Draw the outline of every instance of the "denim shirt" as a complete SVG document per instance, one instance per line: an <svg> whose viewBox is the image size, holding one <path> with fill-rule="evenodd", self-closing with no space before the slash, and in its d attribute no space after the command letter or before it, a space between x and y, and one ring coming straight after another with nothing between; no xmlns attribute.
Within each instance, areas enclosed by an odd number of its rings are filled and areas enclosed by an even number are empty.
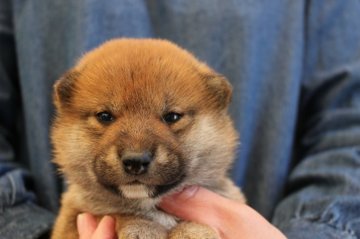
<svg viewBox="0 0 360 239"><path fill-rule="evenodd" d="M113 37L152 37L169 39L192 52L199 58L228 78L233 86L233 98L230 111L240 135L241 142L232 173L233 178L246 194L249 204L279 228L288 238L299 239L311 238L324 239L336 238L347 239L360 238L360 0L319 0L315 1L259 0L196 0L192 1L176 0L169 1L117 0L100 1L94 0L65 0L59 1L37 0L1 0L0 5L0 238L37 238L50 228L57 209L61 185L51 161L51 149L48 136L53 112L51 101L52 83L64 72L73 65L83 53Z"/></svg>

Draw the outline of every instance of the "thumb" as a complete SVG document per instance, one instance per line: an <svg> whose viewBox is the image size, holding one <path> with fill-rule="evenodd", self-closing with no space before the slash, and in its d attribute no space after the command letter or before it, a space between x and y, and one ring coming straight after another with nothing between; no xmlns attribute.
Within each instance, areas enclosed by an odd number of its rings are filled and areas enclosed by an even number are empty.
<svg viewBox="0 0 360 239"><path fill-rule="evenodd" d="M225 198L222 197L213 192L198 186L191 186L178 193L168 196L163 198L159 206L165 211L170 214L174 215L184 220L198 222L196 223L204 224L208 225L214 228L218 228L219 220L219 214L222 210L223 206L231 202Z"/></svg>

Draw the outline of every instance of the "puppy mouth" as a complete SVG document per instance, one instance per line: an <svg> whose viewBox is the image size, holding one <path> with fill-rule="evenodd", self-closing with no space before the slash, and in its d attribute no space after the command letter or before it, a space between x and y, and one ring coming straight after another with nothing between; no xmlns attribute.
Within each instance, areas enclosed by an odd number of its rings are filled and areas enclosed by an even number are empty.
<svg viewBox="0 0 360 239"><path fill-rule="evenodd" d="M160 197L162 195L179 186L183 182L186 177L186 172L181 165L172 171L168 168L160 168L157 173L141 175L127 175L120 180L119 174L113 173L108 173L114 170L107 163L102 160L94 160L93 166L97 181L103 188L112 193L118 196L131 199L154 198Z"/></svg>

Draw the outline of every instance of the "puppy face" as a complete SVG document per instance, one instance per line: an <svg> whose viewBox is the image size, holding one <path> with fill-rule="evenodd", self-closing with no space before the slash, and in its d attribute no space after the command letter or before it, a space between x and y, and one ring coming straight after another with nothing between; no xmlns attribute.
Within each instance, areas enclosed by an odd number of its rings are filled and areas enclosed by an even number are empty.
<svg viewBox="0 0 360 239"><path fill-rule="evenodd" d="M79 63L56 83L54 97L57 113L52 134L56 162L70 183L76 184L98 193L105 192L127 198L136 198L157 197L172 189L188 184L215 185L217 177L225 176L233 157L237 136L226 112L232 91L228 82L205 65L196 60L192 55L171 43L161 40L144 40L122 39L108 42L84 56Z"/></svg>

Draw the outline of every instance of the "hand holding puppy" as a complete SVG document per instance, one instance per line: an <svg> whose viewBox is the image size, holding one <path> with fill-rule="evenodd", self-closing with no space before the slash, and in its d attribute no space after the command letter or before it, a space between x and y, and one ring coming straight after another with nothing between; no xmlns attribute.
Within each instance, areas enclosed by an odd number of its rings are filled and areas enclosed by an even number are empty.
<svg viewBox="0 0 360 239"><path fill-rule="evenodd" d="M182 219L208 225L214 229L219 234L221 239L239 239L243 238L250 239L263 239L267 238L276 239L285 239L286 237L257 212L246 204L237 202L220 196L210 191L200 187L192 186L175 195L165 198L160 205L163 210Z"/></svg>
<svg viewBox="0 0 360 239"><path fill-rule="evenodd" d="M219 234L221 239L241 238L262 239L266 238L277 239L284 239L286 238L278 229L273 226L254 210L245 204L236 202L220 196L203 188L194 186L185 189L181 192L165 198L162 201L160 207L167 212L177 216L185 220L192 221L210 226ZM94 222L88 214L85 218L82 214L82 223L78 223L78 227L80 238L105 239L111 238L115 235L113 223L109 218L104 218L95 230Z"/></svg>

